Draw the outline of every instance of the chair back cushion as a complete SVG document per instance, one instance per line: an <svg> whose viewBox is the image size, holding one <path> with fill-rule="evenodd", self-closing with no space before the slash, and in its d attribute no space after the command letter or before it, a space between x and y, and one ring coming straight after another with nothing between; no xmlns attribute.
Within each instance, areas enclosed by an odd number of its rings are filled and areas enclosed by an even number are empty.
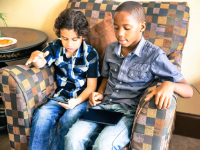
<svg viewBox="0 0 200 150"><path fill-rule="evenodd" d="M151 42L155 45L163 49L168 56L178 50L182 52L186 39L188 27L189 13L189 7L186 2L160 2L152 1L150 2L138 2L144 7L146 14L146 19L147 25L146 29L143 34L144 38ZM123 2L118 1L102 0L70 0L66 8L71 8L82 11L85 15L90 25L93 26L101 22L104 18L106 12L111 12L113 18L115 9ZM98 38L103 38L102 36Z"/></svg>

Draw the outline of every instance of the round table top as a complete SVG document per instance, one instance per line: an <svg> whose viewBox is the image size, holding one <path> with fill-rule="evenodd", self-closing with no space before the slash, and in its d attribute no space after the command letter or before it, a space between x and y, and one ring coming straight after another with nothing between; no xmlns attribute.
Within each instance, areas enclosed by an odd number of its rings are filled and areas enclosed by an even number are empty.
<svg viewBox="0 0 200 150"><path fill-rule="evenodd" d="M48 38L46 34L44 32L37 30L28 28L12 27L0 27L1 35L1 37L8 37L17 39L17 43L9 46L1 47L0 48L0 53L5 53L14 52L22 50L27 49L40 45L42 43L46 42Z"/></svg>
<svg viewBox="0 0 200 150"><path fill-rule="evenodd" d="M34 48L39 46L43 44L47 41L48 37L44 32L37 30L28 28L12 27L0 27L1 37L8 37L13 38L17 40L17 43L14 44L9 46L1 47L0 48L0 62L4 61L15 60L15 56L17 60L18 59L24 57L28 57L30 56L30 51L33 51ZM26 51L26 54L23 53ZM29 52L27 52L28 50ZM10 56L10 60L9 58Z"/></svg>

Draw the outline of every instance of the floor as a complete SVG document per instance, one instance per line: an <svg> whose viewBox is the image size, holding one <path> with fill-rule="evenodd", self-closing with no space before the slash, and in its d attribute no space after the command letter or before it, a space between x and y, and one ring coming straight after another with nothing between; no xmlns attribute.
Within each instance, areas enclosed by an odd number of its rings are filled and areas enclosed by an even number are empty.
<svg viewBox="0 0 200 150"><path fill-rule="evenodd" d="M169 150L200 150L200 139L196 139L182 136L178 135L173 135L170 145L170 146ZM9 140L8 136L7 131L0 131L0 150L8 150L12 149L10 147Z"/></svg>

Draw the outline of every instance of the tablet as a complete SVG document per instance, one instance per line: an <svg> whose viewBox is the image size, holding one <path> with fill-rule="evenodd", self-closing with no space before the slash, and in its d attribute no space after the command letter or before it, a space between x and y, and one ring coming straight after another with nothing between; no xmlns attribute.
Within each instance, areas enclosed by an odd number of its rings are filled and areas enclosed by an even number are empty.
<svg viewBox="0 0 200 150"><path fill-rule="evenodd" d="M79 119L82 120L94 122L101 124L110 125L116 125L120 119L124 116L124 113L116 112L108 111L108 110L92 109L91 108L87 109L84 113Z"/></svg>

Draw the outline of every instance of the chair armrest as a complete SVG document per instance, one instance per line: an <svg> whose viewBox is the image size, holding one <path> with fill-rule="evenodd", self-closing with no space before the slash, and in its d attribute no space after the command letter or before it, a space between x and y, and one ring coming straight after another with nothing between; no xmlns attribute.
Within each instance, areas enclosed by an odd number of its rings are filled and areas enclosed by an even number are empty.
<svg viewBox="0 0 200 150"><path fill-rule="evenodd" d="M177 94L174 93L173 97L172 95L172 99L170 107L166 109L157 109L156 105L155 104L155 100L154 96L150 101L145 102L147 101L144 100L147 94L148 94L156 88L161 84L160 82L156 81L148 88L146 90L141 98L135 115L134 122L132 130L132 134L131 138L130 147L132 150L137 149L137 150L152 149L158 149L163 150L168 148L168 143L171 135L172 126L174 118L175 110L176 110L177 98Z"/></svg>
<svg viewBox="0 0 200 150"><path fill-rule="evenodd" d="M17 65L15 66L11 66L5 67L0 69L0 90L5 107L5 112L7 117L7 121L9 133L9 137L12 142L27 143L26 136L29 136L32 117L35 109L39 107L46 101L45 96L54 94L57 87L55 80L55 74L54 67L49 68L47 65L42 68L38 69L32 66L29 67L24 65ZM17 135L20 136L20 140L17 141Z"/></svg>

